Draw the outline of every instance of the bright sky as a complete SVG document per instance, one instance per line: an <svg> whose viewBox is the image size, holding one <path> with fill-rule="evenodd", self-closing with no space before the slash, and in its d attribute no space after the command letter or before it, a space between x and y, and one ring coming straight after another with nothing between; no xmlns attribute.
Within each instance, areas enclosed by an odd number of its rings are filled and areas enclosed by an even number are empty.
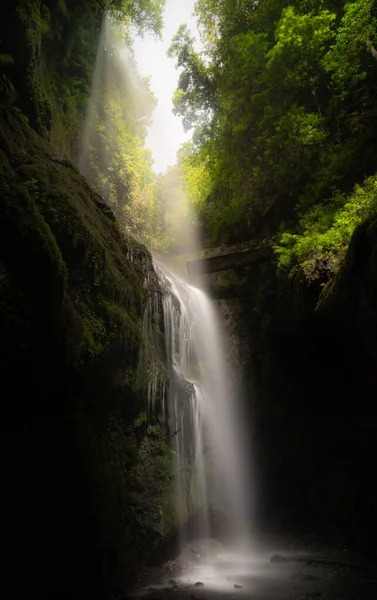
<svg viewBox="0 0 377 600"><path fill-rule="evenodd" d="M144 39L136 38L134 44L135 57L138 65L139 71L142 76L151 76L151 88L158 100L158 104L154 112L154 118L145 144L152 150L154 162L154 169L156 173L165 172L168 166L176 163L176 153L182 142L187 141L191 135L190 133L185 134L180 117L173 116L172 109L172 96L177 86L179 71L175 69L175 59L167 58L166 53L180 24L187 23L193 35L198 37L196 21L192 14L194 9L195 0L167 0L165 9L164 22L165 26L162 41L155 41L152 36L145 36Z"/></svg>

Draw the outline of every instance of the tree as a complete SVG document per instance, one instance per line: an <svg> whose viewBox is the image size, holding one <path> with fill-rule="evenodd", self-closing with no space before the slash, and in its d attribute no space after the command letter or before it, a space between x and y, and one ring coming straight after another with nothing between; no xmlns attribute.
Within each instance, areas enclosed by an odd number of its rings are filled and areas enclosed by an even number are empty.
<svg viewBox="0 0 377 600"><path fill-rule="evenodd" d="M202 165L196 176L202 177L205 170L205 192L200 197L200 216L207 221L207 242L214 243L236 241L275 234L281 228L288 228L297 221L297 210L300 215L314 205L329 202L336 188L343 193L351 190L355 182L372 173L375 168L377 117L376 93L377 85L375 57L376 9L374 0L340 3L333 0L265 0L261 2L246 0L231 1L197 0L196 7L204 48L201 55L195 53L192 40L185 29L181 27L170 51L183 71L174 100L177 113L181 115L186 126L194 130L190 159L183 162L188 178L193 176L192 164ZM191 183L193 202L197 202L197 185Z"/></svg>
<svg viewBox="0 0 377 600"><path fill-rule="evenodd" d="M204 60L194 49L194 39L190 34L186 25L182 25L174 37L171 45L168 51L168 56L177 58L177 68L183 68L179 78L178 88L174 95L173 102L175 114L183 117L183 123L186 131L190 129L194 126L203 125L207 122L207 114L213 109L214 99L214 92L213 83L211 79L211 68L205 64Z"/></svg>

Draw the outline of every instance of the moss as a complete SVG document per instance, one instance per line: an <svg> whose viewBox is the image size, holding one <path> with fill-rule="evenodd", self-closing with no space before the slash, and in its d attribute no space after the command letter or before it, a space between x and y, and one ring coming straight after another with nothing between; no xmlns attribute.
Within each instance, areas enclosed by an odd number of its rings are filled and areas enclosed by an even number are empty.
<svg viewBox="0 0 377 600"><path fill-rule="evenodd" d="M87 188L78 172L72 167L68 167L57 162L47 146L40 153L28 152L28 146L32 145L33 134L29 131L29 139L25 140L22 156L18 154L15 167L9 171L9 186L12 177L12 189L17 191L9 198L16 225L33 237L33 247L38 245L49 252L51 268L56 268L52 280L62 280L62 286L68 285L67 293L73 306L81 316L83 339L81 344L83 353L92 358L101 354L117 336L135 342L140 336L140 331L135 325L139 318L140 310L145 294L140 277L142 269L141 264L130 264L127 258L128 249L111 212L101 199ZM20 204L30 207L20 213ZM146 256L145 250L140 248L141 256ZM9 163L4 163L9 170Z"/></svg>
<svg viewBox="0 0 377 600"><path fill-rule="evenodd" d="M166 524L176 525L176 520L172 513L172 462L169 442L158 423L148 424L145 412L140 412L126 427L122 414L111 412L101 428L94 428L83 413L77 412L75 419L76 427L79 434L82 452L86 464L85 470L92 473L93 490L103 490L93 494L91 511L104 521L104 531L102 541L106 553L110 547L115 548L120 569L124 576L132 572L135 567L150 554L163 538ZM111 511L102 494L105 488L114 501Z"/></svg>
<svg viewBox="0 0 377 600"><path fill-rule="evenodd" d="M169 481L170 450L161 428L150 431L133 425L133 419L145 408L149 361L160 362L152 350L145 367L139 362L143 338L142 315L148 296L143 284L147 270L152 268L148 251L132 239L126 241L113 214L98 195L94 194L74 167L57 157L49 145L13 116L0 125L0 238L1 250L0 273L0 374L4 389L12 390L12 401L5 401L1 421L14 427L7 444L16 445L24 459L24 468L34 474L36 464L41 472L40 480L32 475L27 495L7 482L8 514L25 526L19 515L33 509L38 530L29 522L31 547L40 534L48 530L46 518L62 528L56 542L45 539L43 545L48 549L41 559L52 576L58 565L67 570L65 581L79 592L84 589L71 579L75 568L95 598L104 580L108 583L120 567L129 570L162 535L162 520L168 505L165 494ZM47 515L38 501L12 509L14 493L21 499L52 493ZM154 494L156 504L149 515L149 493ZM63 546L73 549L67 554L59 555ZM148 476L149 483L144 488L142 481ZM132 248L133 261L128 260Z"/></svg>

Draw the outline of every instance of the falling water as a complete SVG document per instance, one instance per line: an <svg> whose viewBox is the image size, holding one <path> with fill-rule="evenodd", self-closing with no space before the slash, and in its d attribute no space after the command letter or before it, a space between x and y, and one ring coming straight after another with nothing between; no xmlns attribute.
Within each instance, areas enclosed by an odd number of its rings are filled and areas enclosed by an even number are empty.
<svg viewBox="0 0 377 600"><path fill-rule="evenodd" d="M232 533L228 541L238 543L221 551L212 546L209 555L201 559L193 573L183 572L182 580L188 590L191 576L206 580L206 590L230 592L243 587L233 583L235 577L244 584L245 590L255 591L256 575L265 574L270 577L272 568L269 559L257 556L249 541L251 485L249 480L250 458L245 424L224 348L225 340L214 304L203 291L191 285L155 260L156 282L152 271L148 266L144 284L150 294L143 322L146 343L140 350L140 381L144 390L146 371L148 375L146 399L149 419L157 418L167 429L172 444L177 521L183 525L194 514L199 525L199 537L211 538L211 511L223 513L232 525ZM110 205L123 205L122 190L113 192L109 175L114 168L112 152L102 134L112 126L112 101L127 93L132 72L121 60L124 50L105 18L100 37L90 103L87 113L77 160L79 168L89 181ZM187 214L177 202L182 222L187 230ZM161 349L162 331L165 344L164 357L157 356ZM130 247L127 259L133 263L133 251Z"/></svg>
<svg viewBox="0 0 377 600"><path fill-rule="evenodd" d="M248 450L236 392L233 388L223 346L224 341L214 305L203 291L190 285L155 260L155 267L162 292L150 292L150 299L144 315L144 329L147 337L157 346L162 316L166 350L165 362L168 385L166 387L158 364L150 364L147 400L149 417L158 416L168 425L173 454L177 520L183 524L192 514L198 517L202 537L210 537L210 512L214 510L225 515L232 525L234 538L245 537L249 522ZM102 129L110 126L105 108L110 103L113 77L123 78L119 89L127 90L127 70L117 67L122 48L113 34L109 21L105 18L100 37L90 105L87 113L78 162L81 171L106 199L110 200L105 176L100 178L100 188L92 165L97 164L104 175L111 166L111 150L103 145L100 134ZM129 260L133 261L131 250Z"/></svg>
<svg viewBox="0 0 377 600"><path fill-rule="evenodd" d="M209 537L209 511L213 509L226 515L232 525L233 533L236 538L244 537L249 523L247 471L248 456L236 394L232 390L230 373L224 356L223 341L214 305L203 291L188 284L159 264L155 264L155 268L164 292L162 301L166 349L166 360L170 384L167 403L170 436L173 448L177 516L182 523L193 513L198 513L201 537ZM151 406L155 405L153 394L149 401ZM155 304L154 311L160 310Z"/></svg>

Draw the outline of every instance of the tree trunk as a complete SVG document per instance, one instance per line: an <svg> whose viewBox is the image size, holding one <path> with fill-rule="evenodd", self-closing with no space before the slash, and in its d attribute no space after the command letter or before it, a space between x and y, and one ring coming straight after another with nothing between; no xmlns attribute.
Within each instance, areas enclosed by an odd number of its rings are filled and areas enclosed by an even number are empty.
<svg viewBox="0 0 377 600"><path fill-rule="evenodd" d="M376 49L370 40L367 40L366 43L369 47L373 57L374 57L375 60L377 60L377 51Z"/></svg>

